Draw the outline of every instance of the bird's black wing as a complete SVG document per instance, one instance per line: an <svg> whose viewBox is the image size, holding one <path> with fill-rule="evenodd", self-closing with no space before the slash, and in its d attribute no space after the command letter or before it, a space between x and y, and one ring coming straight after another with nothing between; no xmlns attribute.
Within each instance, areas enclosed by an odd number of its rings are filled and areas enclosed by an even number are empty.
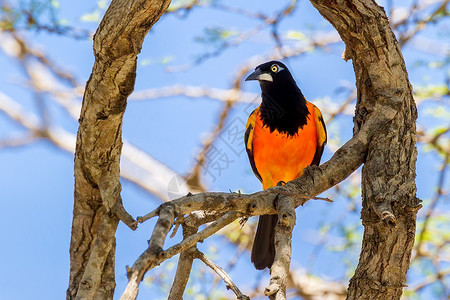
<svg viewBox="0 0 450 300"><path fill-rule="evenodd" d="M311 165L319 165L324 149L325 146L327 142L327 135L326 128L322 114L320 110L315 106L314 107L314 119L316 127L317 135L317 146L315 154L313 159Z"/></svg>
<svg viewBox="0 0 450 300"><path fill-rule="evenodd" d="M253 111L250 115L246 125L246 128L244 138L245 146L248 157L253 171L256 177L262 182L262 180L261 176L258 171L255 164L253 152L253 135L254 129L256 122L256 117L258 110L259 112L259 107Z"/></svg>

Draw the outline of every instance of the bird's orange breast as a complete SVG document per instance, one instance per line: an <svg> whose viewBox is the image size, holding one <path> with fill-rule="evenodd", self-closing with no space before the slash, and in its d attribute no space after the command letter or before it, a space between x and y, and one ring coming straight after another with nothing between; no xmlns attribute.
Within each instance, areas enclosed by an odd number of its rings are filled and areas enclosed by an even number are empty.
<svg viewBox="0 0 450 300"><path fill-rule="evenodd" d="M256 116L256 121L253 134L253 155L256 168L261 176L264 190L274 186L280 181L288 182L298 177L302 174L304 168L310 165L314 157L317 146L317 134L314 119L314 112L313 105L307 101L308 109L310 113L307 120L307 124L298 130L297 134L293 135L289 135L285 133L281 133L276 130L271 132L269 127L263 126L263 122L260 117L259 111Z"/></svg>

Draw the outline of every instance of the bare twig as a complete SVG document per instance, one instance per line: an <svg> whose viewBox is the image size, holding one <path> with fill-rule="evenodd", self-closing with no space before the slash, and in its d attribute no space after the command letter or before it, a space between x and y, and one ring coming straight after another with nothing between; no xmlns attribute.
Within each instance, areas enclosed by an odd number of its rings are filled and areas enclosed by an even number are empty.
<svg viewBox="0 0 450 300"><path fill-rule="evenodd" d="M126 225L133 231L137 229L137 222L126 210L123 205L122 199L120 195L119 195L117 200L112 208L112 212Z"/></svg>
<svg viewBox="0 0 450 300"><path fill-rule="evenodd" d="M121 163L121 177L129 181L148 192L156 195L165 202L169 200L167 191L168 183L172 181L179 182L184 182L183 178L165 165L128 142L124 142ZM0 92L0 111L6 114L6 116L29 131L28 135L31 141L41 138L46 138L54 145L63 150L70 153L74 153L75 147L75 135L55 125L46 128L42 128L40 118L24 109L18 102L12 99L4 93ZM186 185L177 185L178 193L183 194L187 194L190 188ZM190 190L196 191L194 188Z"/></svg>
<svg viewBox="0 0 450 300"><path fill-rule="evenodd" d="M321 200L325 201L329 203L333 203L334 201L330 199L325 197L311 196L295 195L297 194L282 191L274 190L273 191L269 191L269 193L275 193L281 195L287 196L293 198L297 198L313 200Z"/></svg>
<svg viewBox="0 0 450 300"><path fill-rule="evenodd" d="M346 285L343 283L328 281L322 279L317 276L309 276L305 274L299 270L290 270L288 277L288 287L295 289L295 293L301 297L306 300L344 300L346 295Z"/></svg>
<svg viewBox="0 0 450 300"><path fill-rule="evenodd" d="M180 95L192 98L201 98L206 97L214 100L250 103L254 101L258 96L257 94L244 92L233 88L231 89L223 89L207 87L202 87L187 85L174 85L170 86L133 92L129 99L135 101L151 99L158 99Z"/></svg>
<svg viewBox="0 0 450 300"><path fill-rule="evenodd" d="M194 253L195 257L199 259L209 267L221 277L226 284L227 289L231 289L235 294L238 300L249 300L250 298L246 295L243 294L232 280L230 276L220 267L218 266L207 257L200 251L197 249Z"/></svg>
<svg viewBox="0 0 450 300"><path fill-rule="evenodd" d="M438 273L427 276L422 282L418 283L411 287L411 290L418 292L428 286L434 283L440 279L450 276L450 269L443 271ZM444 293L443 292L443 296L446 295L448 296L448 294Z"/></svg>
<svg viewBox="0 0 450 300"><path fill-rule="evenodd" d="M402 34L399 39L399 43L401 47L405 44L419 32L425 28L427 24L428 24L434 20L434 18L447 9L446 8L446 7L450 0L444 0L441 5L436 9L424 20L415 22L417 24L415 28L411 32L406 34Z"/></svg>
<svg viewBox="0 0 450 300"><path fill-rule="evenodd" d="M335 117L343 113L352 102L355 101L356 97L356 89L353 89L343 104L342 104L335 110L331 112L329 117L325 120L327 124L331 122ZM324 111L326 111L329 109L325 108Z"/></svg>
<svg viewBox="0 0 450 300"><path fill-rule="evenodd" d="M220 114L217 126L216 127L210 137L205 141L202 149L200 153L197 157L197 161L189 177L187 181L189 185L194 186L201 186L201 177L200 173L206 161L208 153L211 149L214 142L223 128L226 120L231 109L233 105L233 102L227 101L224 106Z"/></svg>

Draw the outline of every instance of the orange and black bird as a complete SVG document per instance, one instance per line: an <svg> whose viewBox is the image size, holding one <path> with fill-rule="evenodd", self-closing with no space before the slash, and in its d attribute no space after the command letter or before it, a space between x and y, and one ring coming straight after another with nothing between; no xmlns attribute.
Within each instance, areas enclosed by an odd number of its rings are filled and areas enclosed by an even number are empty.
<svg viewBox="0 0 450 300"><path fill-rule="evenodd" d="M319 165L322 154L327 140L326 127L320 110L313 104L307 101L295 81L288 69L284 64L278 61L270 61L256 67L255 71L247 77L245 81L254 80L259 80L262 93L262 104L250 114L246 127L245 136L245 144L250 163L254 173L261 182L264 189L285 183L301 176L305 168L310 165ZM272 266L275 256L274 229L278 219L277 215L261 215L259 220L251 255L251 260L257 269L261 270Z"/></svg>

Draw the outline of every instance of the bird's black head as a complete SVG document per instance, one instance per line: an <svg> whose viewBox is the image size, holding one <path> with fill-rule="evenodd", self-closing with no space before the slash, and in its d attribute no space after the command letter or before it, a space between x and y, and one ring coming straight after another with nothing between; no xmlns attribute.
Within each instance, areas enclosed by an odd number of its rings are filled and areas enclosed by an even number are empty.
<svg viewBox="0 0 450 300"><path fill-rule="evenodd" d="M256 67L254 72L248 76L245 80L247 81L252 80L258 80L261 85L282 84L288 84L288 83L296 85L294 80L291 74L286 66L282 63L278 61L270 61L260 65Z"/></svg>
<svg viewBox="0 0 450 300"><path fill-rule="evenodd" d="M256 80L260 83L262 94L262 102L260 110L262 122L272 130L276 130L290 134L294 134L307 123L309 112L306 105L306 100L297 85L287 67L282 63L278 61L270 61L257 66L254 72L247 77L245 81Z"/></svg>

